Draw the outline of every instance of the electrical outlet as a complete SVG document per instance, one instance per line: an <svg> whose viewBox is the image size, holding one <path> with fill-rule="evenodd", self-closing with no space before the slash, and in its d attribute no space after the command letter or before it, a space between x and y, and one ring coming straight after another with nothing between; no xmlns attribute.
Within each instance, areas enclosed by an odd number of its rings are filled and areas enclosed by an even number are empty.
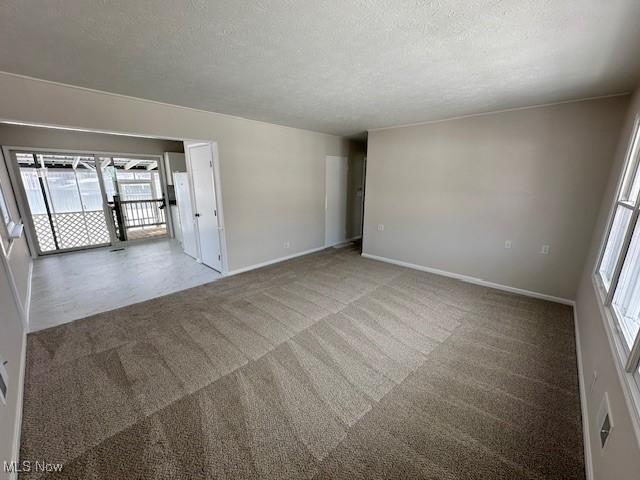
<svg viewBox="0 0 640 480"><path fill-rule="evenodd" d="M383 231L384 229L384 225L382 224L378 224L377 229L378 227L378 231Z"/></svg>
<svg viewBox="0 0 640 480"><path fill-rule="evenodd" d="M506 240L504 244L504 248L507 249L511 249L512 247L512 241L510 240Z"/></svg>
<svg viewBox="0 0 640 480"><path fill-rule="evenodd" d="M290 243L291 242L288 241L284 242L284 247L285 249L289 249L290 247Z"/></svg>
<svg viewBox="0 0 640 480"><path fill-rule="evenodd" d="M550 248L550 246L548 245L543 245L541 250L541 254L545 254L545 255L549 254Z"/></svg>

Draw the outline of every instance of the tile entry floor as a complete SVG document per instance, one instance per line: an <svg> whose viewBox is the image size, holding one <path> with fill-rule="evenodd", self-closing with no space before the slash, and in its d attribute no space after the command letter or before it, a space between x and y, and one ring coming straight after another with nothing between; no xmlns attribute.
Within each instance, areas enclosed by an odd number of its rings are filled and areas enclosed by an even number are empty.
<svg viewBox="0 0 640 480"><path fill-rule="evenodd" d="M123 250L114 251L113 247L48 256L35 260L34 266L30 315L30 331L40 330L96 314L211 282L221 278L221 274L210 268L198 263L183 252L180 244L175 240L164 239L128 246Z"/></svg>

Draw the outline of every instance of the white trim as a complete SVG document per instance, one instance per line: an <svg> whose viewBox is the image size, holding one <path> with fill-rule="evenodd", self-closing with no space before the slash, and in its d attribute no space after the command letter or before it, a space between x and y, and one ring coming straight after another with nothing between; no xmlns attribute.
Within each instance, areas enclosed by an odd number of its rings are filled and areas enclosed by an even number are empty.
<svg viewBox="0 0 640 480"><path fill-rule="evenodd" d="M20 297L20 293L17 286L13 272L9 264L9 257L4 254L5 253L0 253L3 262L7 272L8 278L13 296L20 316L24 327L26 331L28 321L27 314L25 310L25 305ZM32 264L33 260L29 257L30 265Z"/></svg>
<svg viewBox="0 0 640 480"><path fill-rule="evenodd" d="M380 256L362 253L363 257L388 263L443 276L460 280L465 282L487 287L512 293L563 304L573 306L575 302L572 300L532 291L490 282L479 278L419 265Z"/></svg>
<svg viewBox="0 0 640 480"><path fill-rule="evenodd" d="M24 307L24 319L25 331L28 332L29 330L30 308L31 304L32 292L33 272L34 268L34 263L33 259L29 256L29 268L27 282L27 294Z"/></svg>
<svg viewBox="0 0 640 480"><path fill-rule="evenodd" d="M318 252L327 248L329 248L325 246L321 246L301 252L292 254L287 256L281 257L271 260L232 270L227 272L226 276L230 276L235 275L268 266L277 263L292 259L298 257Z"/></svg>
<svg viewBox="0 0 640 480"><path fill-rule="evenodd" d="M614 363L620 382L636 439L638 447L640 447L640 388L635 380L633 372L627 372L625 368L626 360L622 360L626 354L622 342L626 341L617 333L617 320L614 318L610 309L603 304L604 293L598 284L597 277L592 276L592 283L596 297L596 302L600 310L604 328L614 359Z"/></svg>
<svg viewBox="0 0 640 480"><path fill-rule="evenodd" d="M228 270L228 252L225 225L225 221L223 201L223 191L222 178L218 145L218 141L211 141L213 156L213 171L217 210L218 216L219 233L221 241L222 269L223 276Z"/></svg>
<svg viewBox="0 0 640 480"><path fill-rule="evenodd" d="M573 306L575 339L579 386L581 405L581 412L583 432L584 461L586 480L593 480L593 471L592 454L590 436L590 418L588 410L587 394L584 379L584 373L582 357L582 351L580 339L578 318L576 305Z"/></svg>
<svg viewBox="0 0 640 480"><path fill-rule="evenodd" d="M201 240L198 221L194 225L195 229L197 253L198 255L197 262L207 266L220 273L224 276L228 271L228 253L227 246L222 193L222 183L220 177L220 162L218 148L218 143L215 141L184 141L184 152L190 190L191 203L194 208L197 208L193 180L192 164L190 148L202 146L208 146L211 153L211 173L215 196L218 227L218 235L220 251L220 271L213 267L202 262Z"/></svg>
<svg viewBox="0 0 640 480"><path fill-rule="evenodd" d="M15 282L15 278L9 264L9 260L4 252L0 252L0 259L7 274L7 278L11 288L11 292L19 315L22 323L21 358L18 377L17 392L16 417L14 425L14 443L12 453L12 460L18 460L19 456L21 426L22 420L22 411L25 369L26 359L26 342L28 318L25 309L25 305L30 305L31 270L33 267L33 261L29 257L30 265L28 296L27 302L24 306ZM14 472L13 478L18 478Z"/></svg>
<svg viewBox="0 0 640 480"><path fill-rule="evenodd" d="M26 367L26 346L27 332L25 329L22 336L22 351L20 369L19 369L17 398L16 409L16 415L14 427L14 442L11 461L19 462L22 418L23 412L24 380ZM17 472L13 472L11 476L14 480L17 480L18 476Z"/></svg>
<svg viewBox="0 0 640 480"><path fill-rule="evenodd" d="M625 92L616 93L605 95L579 98L540 104L528 105L504 109L468 114L445 118L389 126L372 128L366 131L371 132L411 127L458 120L475 117L525 110L581 102L605 99L631 95L634 91L627 91Z"/></svg>
<svg viewBox="0 0 640 480"><path fill-rule="evenodd" d="M154 100L85 87L13 73L0 70L0 75L3 75L53 85L60 87L79 90L96 94L107 95L124 99L158 105L165 107L175 108L227 118L235 120L243 120L264 125L274 125L289 129L320 134L332 137L342 138L342 135L301 128L288 125L268 122L235 115L206 110ZM127 136L134 136L150 138L173 139L182 141L186 139L178 138L171 138L163 136L152 136L141 134L132 134L124 132L104 131L96 129L85 129L60 125L60 126L45 124L33 123L0 118L0 123L47 128L54 128L78 131L104 133Z"/></svg>

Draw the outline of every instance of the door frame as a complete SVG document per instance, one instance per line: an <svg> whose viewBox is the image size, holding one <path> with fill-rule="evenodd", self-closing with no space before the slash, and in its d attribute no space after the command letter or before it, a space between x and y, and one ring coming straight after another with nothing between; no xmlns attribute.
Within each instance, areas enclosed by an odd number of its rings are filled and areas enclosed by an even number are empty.
<svg viewBox="0 0 640 480"><path fill-rule="evenodd" d="M346 224L345 227L345 238L337 242L332 242L328 237L328 205L329 201L328 196L328 172L327 167L330 158L334 158L339 159L345 162L346 170L346 189L345 196L346 200L345 210L348 209L349 172L349 157L345 155L326 155L324 163L325 171L324 193L325 199L325 205L324 214L325 218L324 247L330 247L344 244L350 241L346 233Z"/></svg>
<svg viewBox="0 0 640 480"><path fill-rule="evenodd" d="M192 205L195 206L195 195L193 181L193 175L189 147L193 147L205 145L209 145L212 153L212 173L215 190L216 205L218 221L218 230L222 270L220 274L227 275L229 270L227 248L225 223L224 222L224 212L222 198L222 182L220 170L220 163L217 142L213 141L183 140L184 147L186 166L189 177L190 194ZM202 264L201 256L199 228L198 222L195 222L197 248L199 257L197 261Z"/></svg>
<svg viewBox="0 0 640 480"><path fill-rule="evenodd" d="M40 252L30 209L18 165L13 156L12 152L54 153L91 156L145 158L157 160L161 183L162 192L166 200L168 195L162 155L154 154L139 154L120 152L83 150L37 147L13 146L2 146L2 150L19 212L25 226L26 239L32 259L41 257L91 249L104 248L124 244L116 239L105 245L80 247L69 249L64 249L49 253ZM167 233L171 232L169 225L172 225L170 211L165 214L167 221ZM136 243L155 240L158 238L147 240L135 240ZM98 173L99 181L102 181L102 171ZM110 223L106 216L107 227L110 231ZM101 193L104 189L105 183L101 183Z"/></svg>

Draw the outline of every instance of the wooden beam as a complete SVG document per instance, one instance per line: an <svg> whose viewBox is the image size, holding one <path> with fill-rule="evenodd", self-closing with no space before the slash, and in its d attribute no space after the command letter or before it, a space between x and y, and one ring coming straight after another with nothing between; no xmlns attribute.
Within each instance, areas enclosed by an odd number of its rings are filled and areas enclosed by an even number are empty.
<svg viewBox="0 0 640 480"><path fill-rule="evenodd" d="M76 157L75 157L73 162L72 167L74 170L76 169L80 160L80 157L78 156Z"/></svg>
<svg viewBox="0 0 640 480"><path fill-rule="evenodd" d="M157 160L153 162L149 163L146 167L147 170L153 170L157 168L158 166Z"/></svg>

